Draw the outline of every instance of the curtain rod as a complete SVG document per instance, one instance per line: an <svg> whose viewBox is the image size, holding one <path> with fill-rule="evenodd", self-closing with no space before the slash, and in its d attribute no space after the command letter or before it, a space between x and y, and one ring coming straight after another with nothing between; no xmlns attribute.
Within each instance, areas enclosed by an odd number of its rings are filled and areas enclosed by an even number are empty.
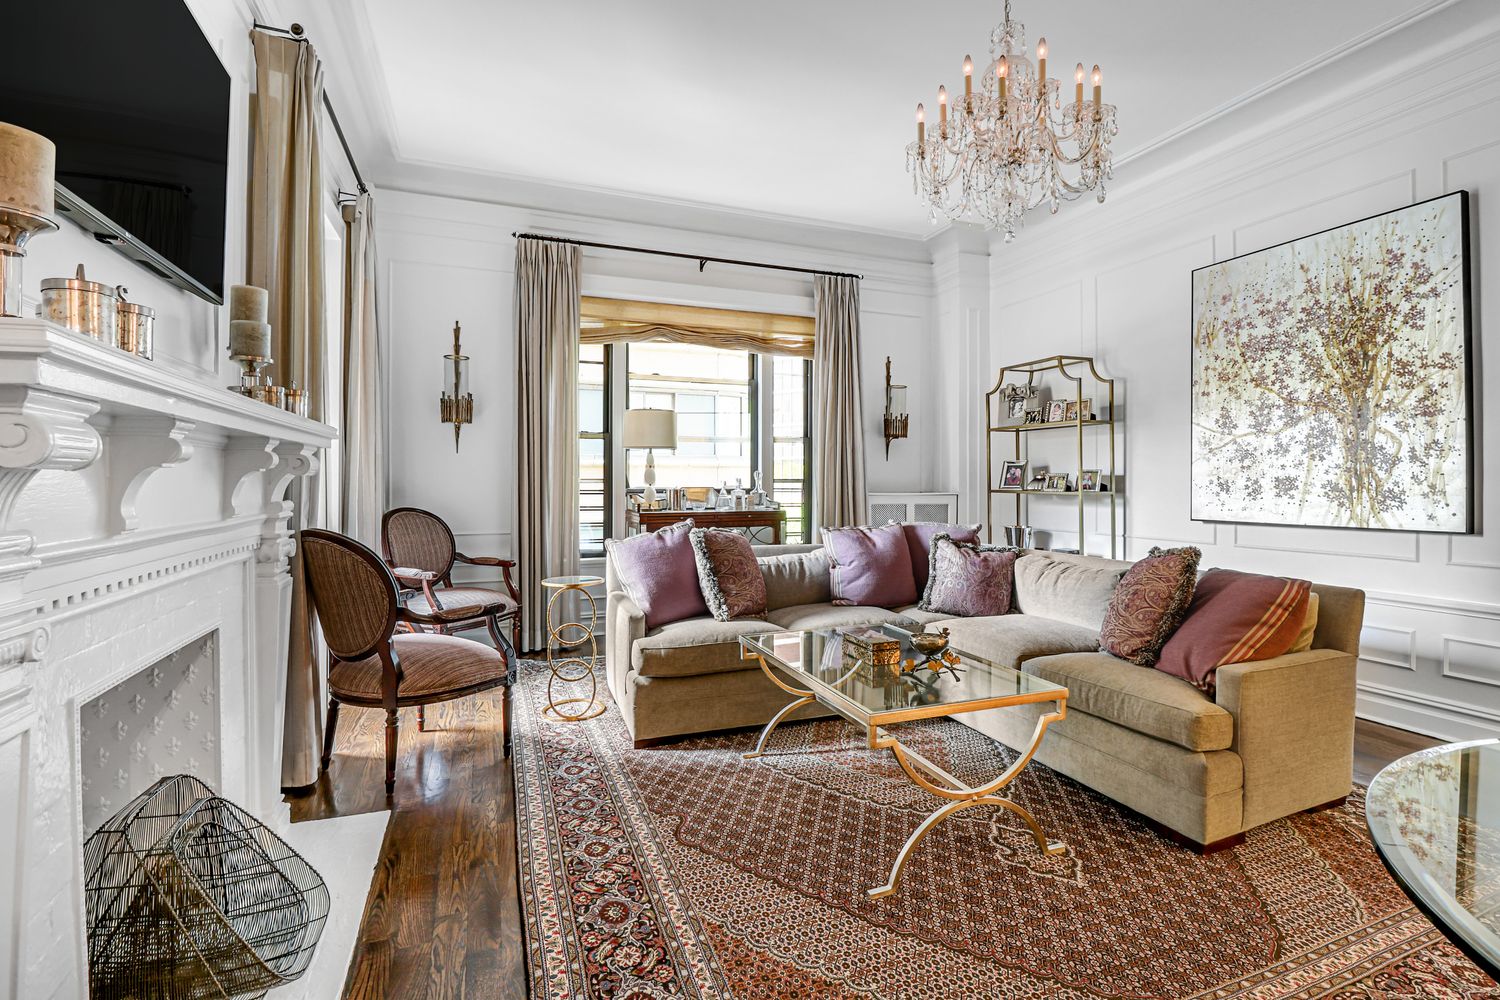
<svg viewBox="0 0 1500 1000"><path fill-rule="evenodd" d="M324 104L346 158L353 171L359 193L369 193L367 188L325 86L322 96ZM252 29L267 33L280 35L294 39L299 43L306 43L308 40L304 33L302 25L294 22L287 30L255 21Z"/></svg>
<svg viewBox="0 0 1500 1000"><path fill-rule="evenodd" d="M513 232L512 237L550 241L586 247L684 259L698 261L700 273L709 262L799 273L863 279L862 275L851 273L718 257L696 254L578 240L544 234Z"/></svg>

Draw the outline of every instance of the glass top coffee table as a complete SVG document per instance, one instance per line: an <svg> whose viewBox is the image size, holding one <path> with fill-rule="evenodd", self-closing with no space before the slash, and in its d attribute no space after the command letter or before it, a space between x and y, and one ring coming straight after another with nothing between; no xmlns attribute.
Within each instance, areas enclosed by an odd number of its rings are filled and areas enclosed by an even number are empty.
<svg viewBox="0 0 1500 1000"><path fill-rule="evenodd" d="M1024 807L998 794L1028 765L1050 724L1065 718L1068 689L950 647L945 656L928 657L914 647L911 633L889 624L861 629L825 629L751 634L740 638L742 658L757 660L768 679L795 698L767 723L747 760L763 755L772 732L792 712L815 701L866 730L871 750L889 749L912 782L946 802L922 821L896 856L887 883L867 890L872 898L894 893L904 865L918 844L936 825L961 810L978 805L995 805L1013 812L1026 823L1042 852L1056 855L1067 850L1063 843L1048 840L1034 816ZM987 784L969 786L907 747L887 727L911 721L1031 704L1050 703L1055 707L1039 717L1030 743L1007 769ZM853 631L886 646L875 651L844 637ZM775 668L779 668L795 681L790 685Z"/></svg>
<svg viewBox="0 0 1500 1000"><path fill-rule="evenodd" d="M1380 856L1404 891L1449 939L1493 978L1500 979L1500 739L1434 747L1399 759L1382 770L1369 785L1366 802L1367 822Z"/></svg>

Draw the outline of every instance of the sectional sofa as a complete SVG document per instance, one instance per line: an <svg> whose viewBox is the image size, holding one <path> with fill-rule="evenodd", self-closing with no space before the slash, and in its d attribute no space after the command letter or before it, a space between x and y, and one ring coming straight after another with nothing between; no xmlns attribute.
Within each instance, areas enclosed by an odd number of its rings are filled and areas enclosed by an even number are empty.
<svg viewBox="0 0 1500 1000"><path fill-rule="evenodd" d="M1069 688L1067 719L1051 727L1035 759L1124 804L1198 850L1210 851L1238 844L1246 830L1292 813L1340 803L1351 790L1356 658L1365 596L1358 590L1313 584L1320 604L1312 650L1220 668L1214 697L1160 671L1127 663L1099 650L1099 631L1114 588L1131 563L1033 550L1015 562L1014 613L988 618L956 618L917 610L832 605L828 561L820 546L756 546L769 600L763 619L720 622L705 616L651 629L608 561L606 653L608 684L638 748L683 735L762 725L788 700L751 661L741 659L738 636L761 631L892 623L909 626L932 623L950 629L954 646ZM1009 746L1026 746L1042 705L957 716L961 721ZM798 718L824 714L809 705Z"/></svg>

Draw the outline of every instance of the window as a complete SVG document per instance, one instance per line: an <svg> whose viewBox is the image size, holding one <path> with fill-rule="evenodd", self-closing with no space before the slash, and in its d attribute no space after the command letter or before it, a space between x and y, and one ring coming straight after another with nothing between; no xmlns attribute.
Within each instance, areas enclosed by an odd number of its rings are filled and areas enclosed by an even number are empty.
<svg viewBox="0 0 1500 1000"><path fill-rule="evenodd" d="M763 360L769 361L772 373L772 496L787 512L785 542L798 544L812 539L811 523L810 404L810 362L796 357L771 356Z"/></svg>
<svg viewBox="0 0 1500 1000"><path fill-rule="evenodd" d="M752 356L747 352L665 342L651 342L626 345L628 408L652 408L674 410L677 414L678 447L655 457L658 486L734 486L737 482L750 490L754 463L751 412L753 385ZM627 455L627 481L633 486L643 485L646 452L633 448Z"/></svg>
<svg viewBox="0 0 1500 1000"><path fill-rule="evenodd" d="M612 523L611 510L609 429L611 425L609 363L613 347L606 345L581 345L579 351L578 396L579 513L580 553L585 558L602 556L604 539L609 537Z"/></svg>
<svg viewBox="0 0 1500 1000"><path fill-rule="evenodd" d="M603 540L612 536L625 508L622 488L634 492L644 487L645 450L627 450L610 434L626 408L667 408L677 413L678 448L654 453L657 488L743 486L747 492L753 488L755 470L762 470L763 487L788 512L784 542L800 542L810 538L811 454L809 424L810 362L798 357L667 341L649 341L609 345L581 344L578 376L580 555L585 558L603 556ZM613 463L619 460L625 474L616 482Z"/></svg>

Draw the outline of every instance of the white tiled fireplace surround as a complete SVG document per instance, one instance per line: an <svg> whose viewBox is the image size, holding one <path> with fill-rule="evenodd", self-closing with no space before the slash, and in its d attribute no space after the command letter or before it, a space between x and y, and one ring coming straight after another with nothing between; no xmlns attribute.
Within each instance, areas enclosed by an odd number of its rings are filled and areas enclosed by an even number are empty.
<svg viewBox="0 0 1500 1000"><path fill-rule="evenodd" d="M224 391L228 378L140 360L38 320L0 319L0 957L0 996L44 1000L88 995L81 873L83 840L100 821L162 774L195 771L221 793L279 829L287 827L279 770L292 545L287 487L316 468L318 453L332 442L333 428Z"/></svg>

